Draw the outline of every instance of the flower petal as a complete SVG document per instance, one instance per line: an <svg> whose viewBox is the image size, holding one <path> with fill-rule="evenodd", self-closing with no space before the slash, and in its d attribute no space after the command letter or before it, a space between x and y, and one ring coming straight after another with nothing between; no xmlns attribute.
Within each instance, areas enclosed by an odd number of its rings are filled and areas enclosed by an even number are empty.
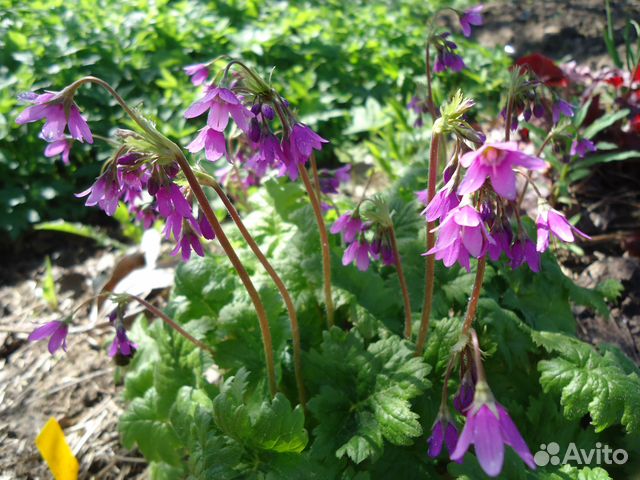
<svg viewBox="0 0 640 480"><path fill-rule="evenodd" d="M476 455L481 466L487 475L492 476L496 476L501 472L504 459L504 446L500 424L497 418L487 405L483 405L476 415L476 422L474 436L474 442Z"/></svg>

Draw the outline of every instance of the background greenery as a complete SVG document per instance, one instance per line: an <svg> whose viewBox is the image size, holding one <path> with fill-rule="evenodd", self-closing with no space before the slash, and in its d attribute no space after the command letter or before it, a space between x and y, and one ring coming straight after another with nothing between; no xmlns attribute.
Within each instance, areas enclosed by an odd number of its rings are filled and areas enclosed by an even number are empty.
<svg viewBox="0 0 640 480"><path fill-rule="evenodd" d="M423 75L422 50L425 18L441 4L464 6L465 2L408 0L338 1L292 1L240 0L236 1L46 0L22 1L0 0L0 217L0 228L16 236L35 222L53 219L82 220L91 212L72 196L90 184L106 154L104 143L92 148L74 144L71 167L65 167L59 159L44 158L44 142L37 138L38 125L16 126L15 119L22 107L15 98L20 92L45 89L58 90L81 76L91 74L109 81L132 104L141 105L144 112L159 123L162 131L184 143L196 128L186 124L181 114L198 93L181 70L184 65L207 60L224 53L239 57L268 73L275 66L273 80L306 121L316 126L333 143L320 162L351 161L376 161L393 176L398 162L406 163L421 143L414 140L422 134L412 128L405 107ZM470 68L459 75L443 77L447 83L464 83L468 94L478 93L486 102L495 99L509 60L499 52L485 50L456 36ZM96 88L82 88L77 99L95 132L103 135L127 121L111 99ZM450 85L436 82L436 95L451 89Z"/></svg>

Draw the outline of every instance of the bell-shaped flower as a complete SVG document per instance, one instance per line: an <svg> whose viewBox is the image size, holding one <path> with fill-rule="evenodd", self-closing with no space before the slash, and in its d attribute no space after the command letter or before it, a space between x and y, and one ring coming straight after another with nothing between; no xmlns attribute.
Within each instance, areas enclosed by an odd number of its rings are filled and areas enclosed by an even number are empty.
<svg viewBox="0 0 640 480"><path fill-rule="evenodd" d="M209 75L209 70L207 64L200 63L187 66L183 68L185 74L191 78L191 81L194 86L198 86L205 82Z"/></svg>
<svg viewBox="0 0 640 480"><path fill-rule="evenodd" d="M69 165L70 161L69 159L72 143L73 141L68 139L64 136L50 142L47 146L44 151L44 155L49 158L61 155L62 160L65 165Z"/></svg>
<svg viewBox="0 0 640 480"><path fill-rule="evenodd" d="M467 10L460 16L459 21L465 37L471 36L472 26L479 26L483 25L482 11L484 7L483 5L478 5Z"/></svg>
<svg viewBox="0 0 640 480"><path fill-rule="evenodd" d="M544 208L539 211L536 221L537 233L537 241L536 250L541 253L547 250L549 245L550 235L551 233L564 242L573 242L575 239L574 232L585 239L590 239L589 236L572 225L568 221L563 214L554 209L548 208Z"/></svg>
<svg viewBox="0 0 640 480"><path fill-rule="evenodd" d="M121 193L122 189L119 181L118 174L115 168L109 167L105 171L95 182L89 189L75 195L77 197L81 197L88 196L85 202L85 206L93 206L98 205L107 215L111 216L115 213Z"/></svg>
<svg viewBox="0 0 640 480"><path fill-rule="evenodd" d="M64 321L51 321L35 329L28 337L28 341L39 341L47 338L49 339L48 346L48 351L53 355L61 347L65 352L67 351L66 338L68 334L68 322Z"/></svg>
<svg viewBox="0 0 640 480"><path fill-rule="evenodd" d="M218 132L223 132L228 124L229 116L231 116L240 129L247 133L249 126L249 120L254 116L241 102L239 98L229 89L213 86L209 86L206 91L204 96L189 107L185 113L185 118L189 119L197 117L208 111L207 125Z"/></svg>
<svg viewBox="0 0 640 480"><path fill-rule="evenodd" d="M346 266L355 261L357 268L361 271L366 271L370 264L370 260L369 255L370 247L366 240L362 238L360 238L349 245L345 250L342 260L342 264Z"/></svg>
<svg viewBox="0 0 640 480"><path fill-rule="evenodd" d="M496 193L508 200L516 200L516 181L514 167L520 166L533 170L543 170L547 164L539 158L525 154L519 151L515 142L487 143L479 149L465 154L460 159L460 164L468 169L456 192L460 195L465 195L480 190L488 176Z"/></svg>
<svg viewBox="0 0 640 480"><path fill-rule="evenodd" d="M138 345L132 342L128 337L126 331L122 325L118 325L116 329L116 334L110 348L108 353L109 357L114 357L117 353L125 357L130 357L134 354L138 347Z"/></svg>
<svg viewBox="0 0 640 480"><path fill-rule="evenodd" d="M196 137L186 148L189 152L194 153L198 152L204 149L207 160L214 162L227 154L226 141L223 133L209 126L206 126L201 129Z"/></svg>
<svg viewBox="0 0 640 480"><path fill-rule="evenodd" d="M342 233L344 242L349 244L353 242L358 234L365 230L364 224L360 216L351 212L347 212L338 218L330 228L330 232L333 234L337 234Z"/></svg>
<svg viewBox="0 0 640 480"><path fill-rule="evenodd" d="M441 410L433 425L431 435L428 440L429 446L428 451L428 455L433 458L437 457L441 454L443 445L446 445L449 454L454 453L458 439L458 432L454 423L447 409L441 409Z"/></svg>

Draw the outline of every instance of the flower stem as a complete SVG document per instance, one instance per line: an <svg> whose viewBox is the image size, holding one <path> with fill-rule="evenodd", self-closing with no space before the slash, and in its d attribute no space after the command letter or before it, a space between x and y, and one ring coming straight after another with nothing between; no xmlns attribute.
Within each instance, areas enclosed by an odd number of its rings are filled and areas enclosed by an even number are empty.
<svg viewBox="0 0 640 480"><path fill-rule="evenodd" d="M471 341L473 346L474 360L475 365L476 369L476 373L478 382L486 382L486 375L482 361L482 353L480 348L479 341L476 331L472 328L470 332L471 336Z"/></svg>
<svg viewBox="0 0 640 480"><path fill-rule="evenodd" d="M198 177L204 184L213 188L223 203L244 239L272 279L279 291L286 306L290 320L293 344L293 358L295 375L299 398L299 402L304 408L306 404L306 397L303 380L302 371L302 362L300 333L296 310L292 299L285 285L247 229L233 204L224 191L220 184L213 178L206 174L198 172Z"/></svg>
<svg viewBox="0 0 640 480"><path fill-rule="evenodd" d="M262 336L270 394L274 397L277 390L274 358L271 334L265 309L258 293L252 281L233 248L212 209L206 196L185 156L180 150L176 159L188 182L191 189L197 200L202 211L212 227L220 244L240 277L254 305L258 318Z"/></svg>
<svg viewBox="0 0 640 480"><path fill-rule="evenodd" d="M298 169L310 199L318 227L321 241L322 257L324 281L324 294L327 311L327 324L330 329L334 324L334 309L331 286L331 265L329 245L329 240L320 205L319 199L314 192L314 188L304 165L299 165Z"/></svg>
<svg viewBox="0 0 640 480"><path fill-rule="evenodd" d="M463 326L462 333L464 335L468 334L470 328L475 317L475 316L480 295L486 267L486 256L484 256L478 260L476 275L472 292L468 305Z"/></svg>
<svg viewBox="0 0 640 480"><path fill-rule="evenodd" d="M172 319L159 309L140 297L130 294L125 294L130 298L138 302L150 312L161 319L171 327L197 347L208 352L212 355L215 355L214 350L210 347L194 337L186 331Z"/></svg>
<svg viewBox="0 0 640 480"><path fill-rule="evenodd" d="M406 339L410 341L412 332L412 319L410 298L399 252L397 245L397 241L393 224L392 222L389 229L389 236L394 257L397 272L404 302L405 321L404 334Z"/></svg>
<svg viewBox="0 0 640 480"><path fill-rule="evenodd" d="M430 62L430 42L428 38L425 50L426 75L427 85L427 106L432 117L432 121L435 121L438 117L438 116L433 99L432 88L432 74Z"/></svg>
<svg viewBox="0 0 640 480"><path fill-rule="evenodd" d="M422 312L421 323L416 348L416 355L421 356L424 348L428 332L433 300L433 292L435 272L435 256L432 254L426 256L425 292ZM427 203L431 202L435 195L439 156L440 133L433 133L430 150L429 175L427 198ZM426 233L427 251L431 250L435 244L435 232L432 232L436 222L427 222Z"/></svg>

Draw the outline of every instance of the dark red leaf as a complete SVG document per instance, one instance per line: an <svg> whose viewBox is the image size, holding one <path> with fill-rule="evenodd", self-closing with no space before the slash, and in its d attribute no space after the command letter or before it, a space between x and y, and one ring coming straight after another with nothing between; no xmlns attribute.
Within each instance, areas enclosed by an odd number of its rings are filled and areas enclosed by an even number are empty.
<svg viewBox="0 0 640 480"><path fill-rule="evenodd" d="M536 75L546 86L553 87L567 87L569 83L568 79L560 68L556 65L554 61L547 57L538 53L520 57L515 63L516 65L526 67Z"/></svg>

